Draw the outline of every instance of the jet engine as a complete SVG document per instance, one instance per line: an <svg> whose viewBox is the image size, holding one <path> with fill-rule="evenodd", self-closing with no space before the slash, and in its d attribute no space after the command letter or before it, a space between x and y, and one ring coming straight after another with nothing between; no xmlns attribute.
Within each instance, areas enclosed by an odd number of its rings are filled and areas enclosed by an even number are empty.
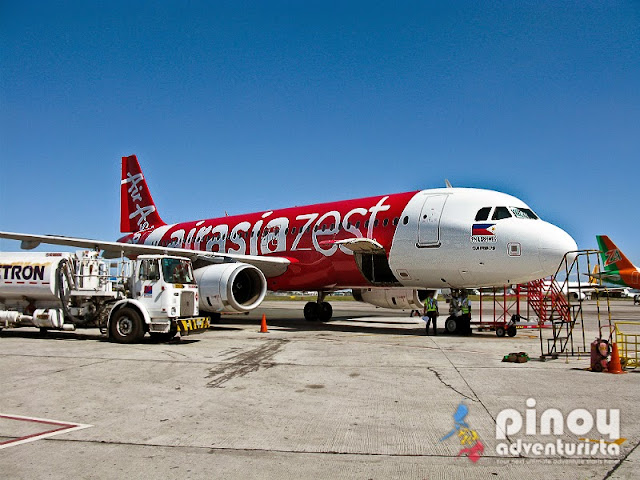
<svg viewBox="0 0 640 480"><path fill-rule="evenodd" d="M199 289L199 308L204 311L213 312L247 312L259 306L266 294L267 282L262 272L257 268L251 265L243 263L224 263L198 268L194 272Z"/></svg>
<svg viewBox="0 0 640 480"><path fill-rule="evenodd" d="M364 289L353 289L353 296L355 300L362 302L371 304L379 307L395 309L422 309L429 290L417 289L395 288L366 288Z"/></svg>

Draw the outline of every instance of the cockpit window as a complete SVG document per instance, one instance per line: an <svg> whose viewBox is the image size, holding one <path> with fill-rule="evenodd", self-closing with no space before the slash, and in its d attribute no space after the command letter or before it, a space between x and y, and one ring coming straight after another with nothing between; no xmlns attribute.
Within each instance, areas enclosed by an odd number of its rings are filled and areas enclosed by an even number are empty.
<svg viewBox="0 0 640 480"><path fill-rule="evenodd" d="M533 211L527 208L515 207L509 207L510 211L512 212L514 217L524 219L530 219L537 220L538 218Z"/></svg>
<svg viewBox="0 0 640 480"><path fill-rule="evenodd" d="M499 220L511 217L511 213L507 207L499 206L500 207L496 207L492 217L492 220Z"/></svg>
<svg viewBox="0 0 640 480"><path fill-rule="evenodd" d="M488 219L489 214L491 210L491 207L482 207L477 213L475 219L475 221L484 221Z"/></svg>

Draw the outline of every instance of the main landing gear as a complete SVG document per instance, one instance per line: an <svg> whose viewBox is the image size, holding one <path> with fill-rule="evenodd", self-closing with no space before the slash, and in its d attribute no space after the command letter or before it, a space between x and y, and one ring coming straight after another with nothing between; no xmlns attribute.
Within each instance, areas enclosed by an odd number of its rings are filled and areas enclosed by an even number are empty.
<svg viewBox="0 0 640 480"><path fill-rule="evenodd" d="M331 304L323 300L327 294L326 292L318 292L318 300L315 302L307 302L304 308L304 316L307 321L317 321L324 322L328 321L332 318L333 310Z"/></svg>

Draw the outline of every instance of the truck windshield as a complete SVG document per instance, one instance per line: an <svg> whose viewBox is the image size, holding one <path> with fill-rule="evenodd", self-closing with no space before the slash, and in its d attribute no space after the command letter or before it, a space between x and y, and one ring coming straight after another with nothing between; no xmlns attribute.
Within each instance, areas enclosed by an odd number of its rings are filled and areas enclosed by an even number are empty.
<svg viewBox="0 0 640 480"><path fill-rule="evenodd" d="M164 278L167 283L195 284L194 276L191 268L191 264L188 260L184 260L172 258L162 259L162 269Z"/></svg>

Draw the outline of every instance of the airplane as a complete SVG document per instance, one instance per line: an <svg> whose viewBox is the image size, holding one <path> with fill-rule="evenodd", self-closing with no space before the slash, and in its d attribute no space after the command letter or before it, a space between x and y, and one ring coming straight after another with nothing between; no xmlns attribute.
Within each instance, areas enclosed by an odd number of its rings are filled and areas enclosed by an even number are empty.
<svg viewBox="0 0 640 480"><path fill-rule="evenodd" d="M591 276L605 282L626 287L625 292L628 296L634 295L634 303L640 303L640 295L636 292L630 291L640 289L640 269L631 263L612 240L607 235L597 235L596 238L599 248L604 271L592 273Z"/></svg>
<svg viewBox="0 0 640 480"><path fill-rule="evenodd" d="M136 156L122 157L121 198L121 232L127 233L115 242L58 236L0 232L0 237L22 241L22 248L34 248L41 243L63 245L102 250L105 257L134 256L145 253L161 253L183 255L192 259L199 287L200 310L207 312L246 312L257 307L267 291L311 290L318 293L317 300L304 305L304 317L310 321L329 321L332 316L332 307L324 298L332 291L349 288L366 303L394 308L420 308L428 289L452 288L459 289L522 283L553 274L566 253L577 250L576 241L562 229L541 219L521 200L505 193L481 189L450 187L422 190L215 218L168 224L159 215Z"/></svg>

